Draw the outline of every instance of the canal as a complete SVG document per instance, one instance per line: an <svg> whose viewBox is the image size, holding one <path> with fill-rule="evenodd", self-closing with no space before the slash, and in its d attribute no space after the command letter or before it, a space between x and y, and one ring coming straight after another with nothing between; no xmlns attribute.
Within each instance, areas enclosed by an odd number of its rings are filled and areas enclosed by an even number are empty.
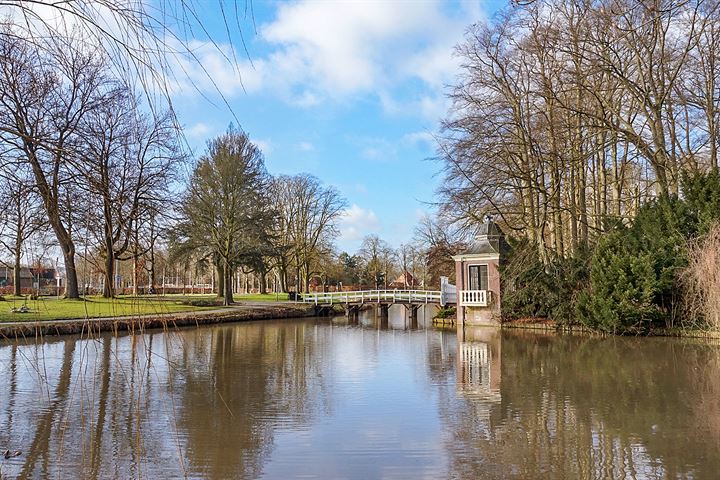
<svg viewBox="0 0 720 480"><path fill-rule="evenodd" d="M62 337L0 342L0 449L21 452L18 456L0 460L0 478L58 478L111 479L144 478L271 479L480 478L716 478L720 469L720 347L707 342L656 338L598 338L523 331L484 329L467 330L462 339L452 330L433 329L428 323L432 312L421 312L416 321L392 309L388 320L366 311L356 318L269 321L92 338Z"/></svg>

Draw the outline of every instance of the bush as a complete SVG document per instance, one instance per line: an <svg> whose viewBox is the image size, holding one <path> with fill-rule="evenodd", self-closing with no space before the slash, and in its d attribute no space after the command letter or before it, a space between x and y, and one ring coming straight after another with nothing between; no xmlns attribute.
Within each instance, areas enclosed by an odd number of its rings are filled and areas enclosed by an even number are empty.
<svg viewBox="0 0 720 480"><path fill-rule="evenodd" d="M507 260L501 267L503 281L502 308L502 316L505 321L526 318L548 318L563 324L576 324L575 307L578 292L586 286L588 279L588 263L589 255L585 251L580 252L573 258L566 259L558 258L551 260L548 265L544 265L539 258L536 247L525 241L518 242L510 240L510 250Z"/></svg>
<svg viewBox="0 0 720 480"><path fill-rule="evenodd" d="M679 275L687 263L686 240L696 234L698 226L697 217L687 203L676 198L663 198L648 203L641 208L632 226L628 228L620 226L613 232L601 238L592 260L590 271L590 288L579 296L577 311L579 319L586 325L603 331L615 333L646 333L655 327L673 327L681 301Z"/></svg>
<svg viewBox="0 0 720 480"><path fill-rule="evenodd" d="M688 255L689 264L682 277L682 281L684 288L684 312L690 320L698 320L697 326L720 329L720 222L716 222L706 235L690 243Z"/></svg>
<svg viewBox="0 0 720 480"><path fill-rule="evenodd" d="M444 307L439 309L434 318L439 319L455 318L456 316L456 307Z"/></svg>
<svg viewBox="0 0 720 480"><path fill-rule="evenodd" d="M223 306L223 300L218 298L192 298L188 299L185 299L174 303L198 307Z"/></svg>
<svg viewBox="0 0 720 480"><path fill-rule="evenodd" d="M691 175L684 175L682 179L682 186L683 198L693 216L697 235L704 235L708 233L720 215L720 173L714 171L707 174L698 173Z"/></svg>
<svg viewBox="0 0 720 480"><path fill-rule="evenodd" d="M690 326L695 319L691 316L681 317L691 299L696 302L691 308L707 321L720 323L720 315L714 290L720 283L710 258L701 258L700 251L694 253L698 271L688 270L689 254L688 245L697 245L696 239L712 237L711 228L720 218L720 173L684 175L681 186L682 197L663 197L649 202L641 207L631 225L627 226L617 219L608 218L603 221L604 234L600 237L593 253L580 252L572 259L553 259L545 266L539 259L536 248L526 242L511 242L510 255L502 268L503 288L503 319L534 318L550 318L560 323L571 324L578 320L589 327L611 333L647 333L658 327ZM705 256L720 252L705 245Z"/></svg>

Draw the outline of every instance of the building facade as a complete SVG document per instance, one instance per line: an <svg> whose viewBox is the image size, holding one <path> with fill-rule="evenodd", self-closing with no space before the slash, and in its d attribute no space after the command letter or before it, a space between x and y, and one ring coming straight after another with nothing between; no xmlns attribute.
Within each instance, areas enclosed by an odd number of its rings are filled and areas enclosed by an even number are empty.
<svg viewBox="0 0 720 480"><path fill-rule="evenodd" d="M488 217L485 222L480 226L474 240L465 251L453 257L456 266L457 304L457 321L459 325L499 325L500 321L501 293L499 268L503 259L506 246L503 231Z"/></svg>

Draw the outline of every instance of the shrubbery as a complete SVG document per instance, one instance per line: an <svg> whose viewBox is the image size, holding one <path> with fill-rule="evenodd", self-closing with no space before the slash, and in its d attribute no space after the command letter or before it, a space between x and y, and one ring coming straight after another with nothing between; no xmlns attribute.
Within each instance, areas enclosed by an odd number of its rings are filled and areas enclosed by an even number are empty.
<svg viewBox="0 0 720 480"><path fill-rule="evenodd" d="M502 318L510 320L528 318L550 318L559 323L570 324L575 322L575 301L578 293L587 283L589 254L582 252L574 258L565 259L559 258L551 260L546 266L539 259L535 247L527 242L511 242L508 257L502 267L503 288L502 307Z"/></svg>
<svg viewBox="0 0 720 480"><path fill-rule="evenodd" d="M437 319L442 319L455 318L457 312L456 307L445 307L438 309L438 310L434 318Z"/></svg>
<svg viewBox="0 0 720 480"><path fill-rule="evenodd" d="M706 234L720 217L720 176L716 173L683 178L681 197L662 197L643 205L629 227L617 221L598 240L592 255L581 253L574 258L552 260L546 265L539 261L533 247L526 244L514 244L504 270L503 317L509 319L528 317L552 318L559 323L579 322L598 330L615 333L646 333L658 327L682 327L697 319L687 317L682 278L688 264L688 244Z"/></svg>
<svg viewBox="0 0 720 480"><path fill-rule="evenodd" d="M631 227L620 227L600 239L591 262L589 288L580 294L577 307L578 319L586 325L604 331L616 333L635 333L646 332L655 327L669 327L674 326L681 299L678 276L687 263L687 239L694 234L697 224L685 202L672 198L664 198L647 204L641 209Z"/></svg>

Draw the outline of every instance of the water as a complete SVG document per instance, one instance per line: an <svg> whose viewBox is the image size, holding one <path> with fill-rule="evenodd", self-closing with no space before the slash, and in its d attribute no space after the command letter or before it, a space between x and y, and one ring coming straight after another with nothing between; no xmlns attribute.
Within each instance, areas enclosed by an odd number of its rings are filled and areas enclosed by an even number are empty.
<svg viewBox="0 0 720 480"><path fill-rule="evenodd" d="M66 337L0 343L0 448L23 451L19 457L0 460L0 478L270 478L434 478L717 478L720 473L720 347L709 343L678 339L597 338L487 329L468 330L462 342L454 332L428 328L432 312L420 312L418 321L411 320L396 306L387 320L369 312L352 321L344 318L249 323L86 339Z"/></svg>

